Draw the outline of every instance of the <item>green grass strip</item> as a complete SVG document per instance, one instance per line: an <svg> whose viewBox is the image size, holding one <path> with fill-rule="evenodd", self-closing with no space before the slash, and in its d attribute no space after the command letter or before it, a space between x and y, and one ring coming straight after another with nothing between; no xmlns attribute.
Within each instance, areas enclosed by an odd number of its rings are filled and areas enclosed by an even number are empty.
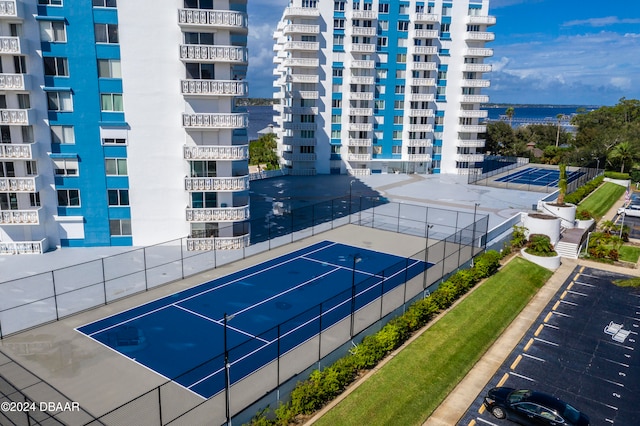
<svg viewBox="0 0 640 426"><path fill-rule="evenodd" d="M620 287L640 287L640 277L637 277L633 278L613 281L614 284Z"/></svg>
<svg viewBox="0 0 640 426"><path fill-rule="evenodd" d="M630 246L621 246L619 250L619 259L625 261L633 263L637 263L640 256L640 247Z"/></svg>
<svg viewBox="0 0 640 426"><path fill-rule="evenodd" d="M431 414L527 304L553 273L521 258L515 258L421 335L317 422L318 426L351 425L355 426L396 425L419 425Z"/></svg>
<svg viewBox="0 0 640 426"><path fill-rule="evenodd" d="M624 187L607 181L580 203L578 210L587 210L594 216L599 219L603 217L611 207L613 207L626 190Z"/></svg>

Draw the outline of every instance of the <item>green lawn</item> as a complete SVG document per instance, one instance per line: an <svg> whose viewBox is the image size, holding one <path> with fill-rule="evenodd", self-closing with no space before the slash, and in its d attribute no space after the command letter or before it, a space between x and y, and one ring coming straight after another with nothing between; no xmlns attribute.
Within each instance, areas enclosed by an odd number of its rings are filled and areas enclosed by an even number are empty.
<svg viewBox="0 0 640 426"><path fill-rule="evenodd" d="M320 426L347 425L360 426L391 425L419 425L427 418L488 349L553 273L521 258L515 258L499 272L482 285L396 356L333 409L315 423Z"/></svg>
<svg viewBox="0 0 640 426"><path fill-rule="evenodd" d="M610 182L606 182L602 185L578 205L578 210L587 210L598 219L602 218L610 208L614 206L615 204L624 193L626 189L619 185Z"/></svg>
<svg viewBox="0 0 640 426"><path fill-rule="evenodd" d="M628 262L637 263L640 256L640 247L630 246L621 246L619 250L619 259Z"/></svg>

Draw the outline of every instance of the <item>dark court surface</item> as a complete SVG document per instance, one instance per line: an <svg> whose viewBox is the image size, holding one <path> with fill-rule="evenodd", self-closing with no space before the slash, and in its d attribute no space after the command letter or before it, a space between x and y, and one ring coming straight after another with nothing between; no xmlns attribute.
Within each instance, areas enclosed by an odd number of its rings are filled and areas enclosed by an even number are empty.
<svg viewBox="0 0 640 426"><path fill-rule="evenodd" d="M497 386L536 390L549 393L567 402L588 415L592 425L611 425L630 426L640 424L640 349L637 342L640 329L640 289L627 288L615 286L611 281L629 277L586 267L578 266L567 280L524 337L457 425L509 425L514 423L507 420L498 420L482 407L483 398L490 388Z"/></svg>

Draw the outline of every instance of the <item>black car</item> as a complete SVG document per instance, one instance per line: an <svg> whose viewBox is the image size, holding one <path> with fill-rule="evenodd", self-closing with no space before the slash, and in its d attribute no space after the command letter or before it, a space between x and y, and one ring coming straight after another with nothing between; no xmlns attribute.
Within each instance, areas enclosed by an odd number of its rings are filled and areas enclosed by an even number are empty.
<svg viewBox="0 0 640 426"><path fill-rule="evenodd" d="M508 419L523 425L531 426L548 425L560 426L564 425L571 426L589 426L590 422L588 417L570 405L551 395L529 390L518 390L506 387L497 387L488 391L487 395L484 399L484 406L498 419Z"/></svg>

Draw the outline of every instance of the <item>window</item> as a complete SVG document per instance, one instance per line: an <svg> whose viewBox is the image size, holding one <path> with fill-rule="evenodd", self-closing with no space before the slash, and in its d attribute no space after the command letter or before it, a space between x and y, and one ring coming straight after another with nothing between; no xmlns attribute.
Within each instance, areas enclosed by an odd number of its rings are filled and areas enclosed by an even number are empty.
<svg viewBox="0 0 640 426"><path fill-rule="evenodd" d="M214 64L210 63L185 63L186 73L187 79L215 79Z"/></svg>
<svg viewBox="0 0 640 426"><path fill-rule="evenodd" d="M14 56L13 59L14 65L14 69L15 73L20 74L26 74L27 72L26 61L26 57L24 56Z"/></svg>
<svg viewBox="0 0 640 426"><path fill-rule="evenodd" d="M190 161L191 172L190 177L217 177L216 165L216 161Z"/></svg>
<svg viewBox="0 0 640 426"><path fill-rule="evenodd" d="M303 123L314 123L315 121L315 115L309 115L305 114L300 116L300 122Z"/></svg>
<svg viewBox="0 0 640 426"><path fill-rule="evenodd" d="M383 13L388 14L389 12L389 4L385 4L381 3L379 5L379 13Z"/></svg>
<svg viewBox="0 0 640 426"><path fill-rule="evenodd" d="M37 176L38 172L37 166L37 162L35 161L27 161L25 162L26 174L28 176Z"/></svg>
<svg viewBox="0 0 640 426"><path fill-rule="evenodd" d="M110 189L106 192L108 192L108 206L129 206L129 194L127 189Z"/></svg>
<svg viewBox="0 0 640 426"><path fill-rule="evenodd" d="M303 154L311 154L315 153L315 147L313 146L300 146L300 148L299 152Z"/></svg>
<svg viewBox="0 0 640 426"><path fill-rule="evenodd" d="M213 0L185 0L184 3L185 8L202 9L206 9L210 10L213 9Z"/></svg>
<svg viewBox="0 0 640 426"><path fill-rule="evenodd" d="M32 143L36 140L34 140L33 126L21 126L22 139L23 143Z"/></svg>
<svg viewBox="0 0 640 426"><path fill-rule="evenodd" d="M60 6L64 3L63 2L62 0L38 0L38 4L41 5L47 5Z"/></svg>
<svg viewBox="0 0 640 426"><path fill-rule="evenodd" d="M53 91L51 92L47 92L48 106L49 111L69 112L73 110L72 98L71 97L71 92Z"/></svg>
<svg viewBox="0 0 640 426"><path fill-rule="evenodd" d="M395 94L403 94L405 91L405 86L403 85L396 85L395 88Z"/></svg>
<svg viewBox="0 0 640 426"><path fill-rule="evenodd" d="M58 176L79 176L78 167L78 159L53 159L55 175Z"/></svg>
<svg viewBox="0 0 640 426"><path fill-rule="evenodd" d="M80 206L80 199L79 190L73 189L64 189L62 190L57 190L58 204L61 207L76 207Z"/></svg>
<svg viewBox="0 0 640 426"><path fill-rule="evenodd" d="M409 27L409 21L398 21L398 31L408 31Z"/></svg>
<svg viewBox="0 0 640 426"><path fill-rule="evenodd" d="M451 12L452 6L450 5L443 5L442 10L442 16L451 16Z"/></svg>
<svg viewBox="0 0 640 426"><path fill-rule="evenodd" d="M403 116L394 116L394 124L403 124Z"/></svg>
<svg viewBox="0 0 640 426"><path fill-rule="evenodd" d="M42 41L47 42L66 42L66 32L65 23L61 21L40 21L40 36Z"/></svg>
<svg viewBox="0 0 640 426"><path fill-rule="evenodd" d="M342 106L342 100L340 99L332 99L332 108L341 108Z"/></svg>
<svg viewBox="0 0 640 426"><path fill-rule="evenodd" d="M39 192L35 192L37 193L31 193L29 194L30 202L30 206L33 207L40 207L41 205L40 197Z"/></svg>
<svg viewBox="0 0 640 426"><path fill-rule="evenodd" d="M31 107L29 94L24 94L20 93L22 94L17 94L18 104L18 108L21 109L30 109Z"/></svg>
<svg viewBox="0 0 640 426"><path fill-rule="evenodd" d="M300 137L304 139L308 139L316 137L315 136L315 131L313 130L301 130L300 133Z"/></svg>
<svg viewBox="0 0 640 426"><path fill-rule="evenodd" d="M389 21L383 20L379 21L378 22L378 29L381 31L387 31L388 29L388 27Z"/></svg>
<svg viewBox="0 0 640 426"><path fill-rule="evenodd" d="M302 7L305 8L316 8L317 6L317 0L303 0L302 3Z"/></svg>
<svg viewBox="0 0 640 426"><path fill-rule="evenodd" d="M214 33L186 32L184 34L184 40L185 44L202 45L214 45Z"/></svg>
<svg viewBox="0 0 640 426"><path fill-rule="evenodd" d="M387 47L388 43L388 38L386 37L378 37L377 42L378 47Z"/></svg>
<svg viewBox="0 0 640 426"><path fill-rule="evenodd" d="M401 154L402 152L402 146L400 145L393 145L392 148L392 154ZM394 139L398 139L400 138L395 138L394 136Z"/></svg>
<svg viewBox="0 0 640 426"><path fill-rule="evenodd" d="M131 219L109 219L110 236L128 236L132 235L131 228Z"/></svg>
<svg viewBox="0 0 640 426"><path fill-rule="evenodd" d="M120 144L124 145L127 143L126 139L122 138L103 138L102 140L102 144L105 145L120 145Z"/></svg>
<svg viewBox="0 0 640 426"><path fill-rule="evenodd" d="M331 118L331 122L334 123L341 123L341 115L332 115Z"/></svg>
<svg viewBox="0 0 640 426"><path fill-rule="evenodd" d="M401 4L400 6L399 4L399 14L408 14L409 12L409 5L405 4Z"/></svg>
<svg viewBox="0 0 640 426"><path fill-rule="evenodd" d="M16 193L0 193L0 210L18 210L18 206L17 195Z"/></svg>
<svg viewBox="0 0 640 426"><path fill-rule="evenodd" d="M109 93L107 94L101 94L101 111L106 112L120 112L124 111L123 107L123 103L122 94Z"/></svg>
<svg viewBox="0 0 640 426"><path fill-rule="evenodd" d="M337 29L344 29L345 27L345 20L343 19L334 19L334 28Z"/></svg>
<svg viewBox="0 0 640 426"><path fill-rule="evenodd" d="M63 144L71 144L75 143L75 139L74 130L73 126L65 125L50 125L52 143Z"/></svg>
<svg viewBox="0 0 640 426"><path fill-rule="evenodd" d="M385 101L383 100L375 100L374 103L374 108L377 110L384 110L385 108Z"/></svg>
<svg viewBox="0 0 640 426"><path fill-rule="evenodd" d="M340 139L341 137L341 131L339 130L332 130L331 134L331 138L334 139Z"/></svg>
<svg viewBox="0 0 640 426"><path fill-rule="evenodd" d="M217 193L213 192L192 192L191 195L191 208L213 208L217 207Z"/></svg>
<svg viewBox="0 0 640 426"><path fill-rule="evenodd" d="M23 35L22 32L22 25L20 24L12 23L10 24L9 25L9 35L13 37L20 37Z"/></svg>
<svg viewBox="0 0 640 426"><path fill-rule="evenodd" d="M402 100L396 100L394 103L394 109L404 109L404 101Z"/></svg>
<svg viewBox="0 0 640 426"><path fill-rule="evenodd" d="M68 67L67 58L59 57L43 57L44 67L44 72L46 76L68 76Z"/></svg>
<svg viewBox="0 0 640 426"><path fill-rule="evenodd" d="M98 76L101 78L121 78L121 65L120 60L114 59L97 59L98 69Z"/></svg>
<svg viewBox="0 0 640 426"><path fill-rule="evenodd" d="M106 175L128 175L127 168L127 160L123 158L115 159L106 159L105 161Z"/></svg>
<svg viewBox="0 0 640 426"><path fill-rule="evenodd" d="M343 1L334 1L334 11L344 11L345 9L345 2Z"/></svg>
<svg viewBox="0 0 640 426"><path fill-rule="evenodd" d="M92 0L92 5L95 7L109 7L113 8L117 7L116 0Z"/></svg>
<svg viewBox="0 0 640 426"><path fill-rule="evenodd" d="M406 63L406 57L407 55L403 53L399 54L397 54L396 61L398 63Z"/></svg>
<svg viewBox="0 0 640 426"><path fill-rule="evenodd" d="M333 44L336 45L341 46L339 45L344 45L344 35L334 35L333 38Z"/></svg>
<svg viewBox="0 0 640 426"><path fill-rule="evenodd" d="M117 24L94 24L95 39L96 43L106 43L115 44L119 43L118 36L118 28Z"/></svg>
<svg viewBox="0 0 640 426"><path fill-rule="evenodd" d="M10 127L11 126L3 125L1 126L0 127L0 143L11 143L12 141Z"/></svg>

